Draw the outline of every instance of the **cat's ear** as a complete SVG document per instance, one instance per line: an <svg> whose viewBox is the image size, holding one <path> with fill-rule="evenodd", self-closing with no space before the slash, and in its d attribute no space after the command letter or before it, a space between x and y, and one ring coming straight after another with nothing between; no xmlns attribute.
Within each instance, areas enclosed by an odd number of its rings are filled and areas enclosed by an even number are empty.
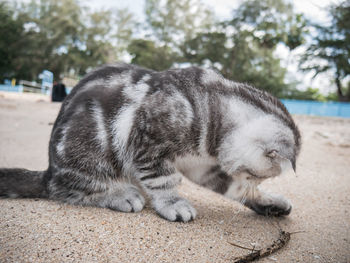
<svg viewBox="0 0 350 263"><path fill-rule="evenodd" d="M274 149L273 150L269 150L266 154L266 156L273 159L276 158L277 154L278 151Z"/></svg>

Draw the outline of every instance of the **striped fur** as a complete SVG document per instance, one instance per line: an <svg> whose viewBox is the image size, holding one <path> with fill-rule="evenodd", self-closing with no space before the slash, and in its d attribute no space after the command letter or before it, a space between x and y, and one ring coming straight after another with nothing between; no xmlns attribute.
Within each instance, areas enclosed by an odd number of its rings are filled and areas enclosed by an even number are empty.
<svg viewBox="0 0 350 263"><path fill-rule="evenodd" d="M263 179L279 175L287 166L295 168L296 157L300 149L300 134L290 115L280 101L269 94L247 85L226 80L216 72L195 67L157 72L126 64L117 64L102 67L90 73L78 83L64 102L53 128L49 149L49 167L47 171L39 173L22 170L0 170L3 179L0 185L0 195L7 197L45 197L73 204L105 207L124 212L141 211L145 203L144 195L148 196L152 205L159 215L171 221L189 221L195 218L196 212L189 202L177 195L176 187L181 181L182 175L201 185L235 200L240 201L260 214L283 215L290 213L291 205L282 197L270 196L260 191L257 186ZM35 194L26 194L21 186L25 176L27 181L31 180Z"/></svg>

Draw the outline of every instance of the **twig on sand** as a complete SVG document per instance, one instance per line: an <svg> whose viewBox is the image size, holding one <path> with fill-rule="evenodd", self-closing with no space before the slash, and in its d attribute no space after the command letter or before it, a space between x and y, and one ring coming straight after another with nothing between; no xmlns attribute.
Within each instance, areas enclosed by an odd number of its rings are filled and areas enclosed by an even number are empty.
<svg viewBox="0 0 350 263"><path fill-rule="evenodd" d="M244 249L252 251L258 251L254 249L256 248L249 248L236 244L232 242L227 241L230 245L243 249Z"/></svg>
<svg viewBox="0 0 350 263"><path fill-rule="evenodd" d="M228 242L232 245L240 248L252 250L252 252L248 254L241 257L235 258L235 259L234 263L242 263L251 262L257 259L259 259L270 255L282 248L288 243L290 239L291 233L281 230L280 231L280 235L278 239L273 242L270 246L258 250L254 249L250 249L233 243Z"/></svg>

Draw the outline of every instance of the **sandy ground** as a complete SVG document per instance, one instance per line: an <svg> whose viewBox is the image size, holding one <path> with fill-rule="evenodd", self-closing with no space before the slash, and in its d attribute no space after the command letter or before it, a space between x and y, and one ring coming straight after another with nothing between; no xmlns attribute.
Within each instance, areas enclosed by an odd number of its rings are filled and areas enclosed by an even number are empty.
<svg viewBox="0 0 350 263"><path fill-rule="evenodd" d="M186 181L180 187L181 195L189 199L198 211L198 219L189 223L171 223L160 218L147 206L142 212L134 214L120 213L106 209L71 206L45 200L0 200L0 262L233 262L234 258L248 252L227 243L232 242L246 246L259 248L265 246L278 237L277 222L286 231L306 231L293 235L288 245L277 253L259 262L350 262L350 119L295 116L303 136L303 148L297 164L297 176L288 174L264 183L262 187L283 194L293 202L293 210L290 216L278 219L259 216L235 202L226 199L217 194ZM46 97L40 95L0 93L0 167L24 167L29 169L42 170L47 167L47 149L51 128L60 107L60 103L50 103Z"/></svg>

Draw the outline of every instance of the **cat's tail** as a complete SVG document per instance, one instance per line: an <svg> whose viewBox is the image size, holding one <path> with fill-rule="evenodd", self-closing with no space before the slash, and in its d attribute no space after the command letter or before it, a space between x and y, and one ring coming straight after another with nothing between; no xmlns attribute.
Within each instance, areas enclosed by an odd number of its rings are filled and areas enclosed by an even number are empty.
<svg viewBox="0 0 350 263"><path fill-rule="evenodd" d="M49 171L30 171L25 169L13 168L0 168L0 198L47 198L48 194L46 182L45 177Z"/></svg>

